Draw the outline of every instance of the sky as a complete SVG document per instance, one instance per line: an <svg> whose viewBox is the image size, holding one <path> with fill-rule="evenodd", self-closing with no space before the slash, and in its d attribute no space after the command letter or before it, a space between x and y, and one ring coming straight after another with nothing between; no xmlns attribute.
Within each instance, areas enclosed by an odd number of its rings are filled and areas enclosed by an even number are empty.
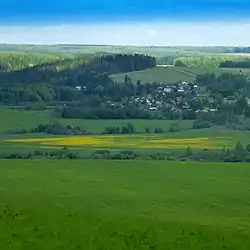
<svg viewBox="0 0 250 250"><path fill-rule="evenodd" d="M250 46L250 0L139 0L34 0L0 0L0 43L29 44L92 44L141 45L146 46L150 45L161 46L179 45L210 46L214 45L223 46Z"/></svg>

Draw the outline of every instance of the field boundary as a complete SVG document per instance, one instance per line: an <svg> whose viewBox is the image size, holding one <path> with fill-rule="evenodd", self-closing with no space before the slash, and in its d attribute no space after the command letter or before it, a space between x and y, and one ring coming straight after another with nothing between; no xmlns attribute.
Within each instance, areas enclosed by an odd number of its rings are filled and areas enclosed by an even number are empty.
<svg viewBox="0 0 250 250"><path fill-rule="evenodd" d="M173 67L174 70L180 73L183 73L191 76L195 78L197 76L195 74L182 70L178 69L175 67Z"/></svg>
<svg viewBox="0 0 250 250"><path fill-rule="evenodd" d="M195 74L188 72L184 70L179 69L173 65L159 65L161 64L157 65L157 67L167 68L171 68L176 71L180 73L181 73L191 76L195 78L197 76Z"/></svg>

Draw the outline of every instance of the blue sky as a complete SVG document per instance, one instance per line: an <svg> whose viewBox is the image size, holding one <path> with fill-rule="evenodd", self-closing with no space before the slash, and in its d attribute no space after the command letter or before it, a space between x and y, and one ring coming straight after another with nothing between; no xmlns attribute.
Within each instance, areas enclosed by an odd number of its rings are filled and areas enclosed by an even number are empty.
<svg viewBox="0 0 250 250"><path fill-rule="evenodd" d="M41 44L62 43L89 43L98 44L102 43L144 45L230 45L241 45L250 44L249 28L250 26L250 0L175 0L103 0L101 1L89 0L0 0L0 43L37 43Z"/></svg>
<svg viewBox="0 0 250 250"><path fill-rule="evenodd" d="M247 17L250 10L250 5L249 0L149 0L78 0L0 0L1 18L1 22L6 21L6 18L13 20L29 20L44 21L50 20L65 21L72 20L77 21L81 19L93 21L103 20L101 19L110 20L124 20L137 19L144 20L149 18L152 19L162 19L166 20L175 19L190 19L195 20L204 19L208 20L213 18L222 19Z"/></svg>

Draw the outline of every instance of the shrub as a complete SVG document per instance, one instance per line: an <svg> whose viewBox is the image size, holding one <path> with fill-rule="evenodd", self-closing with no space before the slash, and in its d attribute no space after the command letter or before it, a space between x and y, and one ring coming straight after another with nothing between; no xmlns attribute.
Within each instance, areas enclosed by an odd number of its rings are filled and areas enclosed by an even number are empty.
<svg viewBox="0 0 250 250"><path fill-rule="evenodd" d="M47 108L46 104L45 104L42 102L32 102L34 103L30 103L25 106L25 109L28 110L45 110Z"/></svg>
<svg viewBox="0 0 250 250"><path fill-rule="evenodd" d="M199 120L195 120L193 124L193 129L197 129L210 128L211 126L210 122L209 121Z"/></svg>
<svg viewBox="0 0 250 250"><path fill-rule="evenodd" d="M161 128L155 128L154 133L164 133L163 129Z"/></svg>
<svg viewBox="0 0 250 250"><path fill-rule="evenodd" d="M181 130L180 126L178 126L180 125L176 123L172 123L169 128L169 132L180 132Z"/></svg>

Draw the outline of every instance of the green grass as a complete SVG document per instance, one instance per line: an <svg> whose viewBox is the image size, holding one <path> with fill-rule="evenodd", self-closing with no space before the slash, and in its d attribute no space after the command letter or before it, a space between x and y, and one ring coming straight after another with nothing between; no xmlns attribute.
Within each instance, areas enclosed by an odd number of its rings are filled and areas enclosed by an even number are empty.
<svg viewBox="0 0 250 250"><path fill-rule="evenodd" d="M167 84L175 83L179 81L185 81L190 82L195 81L196 75L200 75L208 73L214 73L218 76L224 73L240 74L240 69L234 68L218 68L208 67L198 68L176 67L163 67L159 66L157 67L140 71L136 71L127 73L116 74L111 76L112 79L119 82L123 82L125 78L125 75L127 75L131 78L133 82L137 82L139 79L143 83L150 83L157 82ZM250 69L242 69L242 72L248 76L250 76Z"/></svg>
<svg viewBox="0 0 250 250"><path fill-rule="evenodd" d="M104 132L105 127L112 126L119 126L126 125L129 121L133 124L138 132L144 132L145 127L149 127L153 129L159 127L167 130L171 123L178 122L182 128L187 128L191 127L192 121L181 121L159 120L98 120L74 119L67 119L52 117L51 114L51 110L41 111L27 111L19 109L0 108L0 115L1 119L0 128L0 132L4 132L13 129L32 128L36 127L39 123L44 124L48 123L51 121L58 121L63 124L68 125L79 126L85 128L88 132L95 133L99 133Z"/></svg>
<svg viewBox="0 0 250 250"><path fill-rule="evenodd" d="M107 161L25 160L1 160L0 177L0 249L9 250L45 249L52 250L89 249L130 250L158 249L191 250L212 249L210 250L229 249L249 250L250 233L250 206L249 197L250 167L246 164L198 163L169 163L157 161Z"/></svg>
<svg viewBox="0 0 250 250"><path fill-rule="evenodd" d="M157 67L153 68L140 71L136 71L132 72L113 75L110 77L114 80L119 82L120 81L124 81L125 75L127 75L131 78L133 82L135 82L139 80L143 83L147 83L158 82L164 84L168 84L175 83L179 81L187 81L187 82L195 80L195 76L193 73L187 72L183 70L176 67Z"/></svg>

